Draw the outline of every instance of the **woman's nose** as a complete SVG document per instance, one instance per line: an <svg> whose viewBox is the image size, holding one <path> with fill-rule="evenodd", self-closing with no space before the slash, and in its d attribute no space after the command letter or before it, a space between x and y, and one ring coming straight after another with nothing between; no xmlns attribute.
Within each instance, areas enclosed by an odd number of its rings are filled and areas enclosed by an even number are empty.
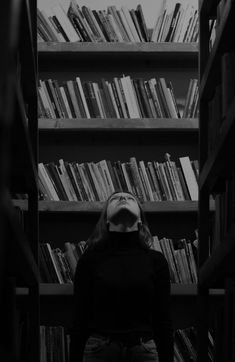
<svg viewBox="0 0 235 362"><path fill-rule="evenodd" d="M126 199L126 196L122 195L121 195L119 199L122 200L122 199Z"/></svg>

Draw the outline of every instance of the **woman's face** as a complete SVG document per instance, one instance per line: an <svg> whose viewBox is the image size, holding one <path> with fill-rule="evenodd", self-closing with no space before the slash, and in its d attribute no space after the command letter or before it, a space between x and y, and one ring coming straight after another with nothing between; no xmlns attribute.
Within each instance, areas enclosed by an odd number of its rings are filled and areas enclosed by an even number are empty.
<svg viewBox="0 0 235 362"><path fill-rule="evenodd" d="M107 221L118 222L122 222L122 218L124 218L123 221L128 221L126 220L133 222L133 223L140 219L140 210L139 206L135 197L128 193L122 192L114 194L110 197L107 208Z"/></svg>

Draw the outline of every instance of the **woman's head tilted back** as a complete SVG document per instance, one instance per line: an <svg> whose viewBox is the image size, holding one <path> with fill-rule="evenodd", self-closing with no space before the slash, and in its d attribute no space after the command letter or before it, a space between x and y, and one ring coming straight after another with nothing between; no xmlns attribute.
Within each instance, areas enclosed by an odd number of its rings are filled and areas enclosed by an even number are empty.
<svg viewBox="0 0 235 362"><path fill-rule="evenodd" d="M116 191L110 195L105 203L98 221L93 232L89 238L87 242L87 247L93 246L104 243L108 239L110 231L115 231L119 230L122 231L122 224L125 225L125 231L129 231L138 230L139 240L136 241L145 247L151 247L152 243L152 238L142 206L138 199L133 194L128 191ZM118 224L118 230L116 227Z"/></svg>

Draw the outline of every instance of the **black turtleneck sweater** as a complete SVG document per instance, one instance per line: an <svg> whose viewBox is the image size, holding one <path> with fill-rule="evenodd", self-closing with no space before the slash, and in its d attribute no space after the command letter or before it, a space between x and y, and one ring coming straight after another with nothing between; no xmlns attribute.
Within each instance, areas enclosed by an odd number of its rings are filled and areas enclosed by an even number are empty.
<svg viewBox="0 0 235 362"><path fill-rule="evenodd" d="M70 356L70 362L82 362L83 351L88 338L93 332L105 335L118 334L136 334L140 336L152 334L157 347L160 362L173 362L173 333L170 314L170 281L168 265L164 256L159 252L143 247L138 240L138 231L125 233L119 232L109 232L109 239L101 246L88 249L81 257L78 262L74 282L74 324L71 335Z"/></svg>

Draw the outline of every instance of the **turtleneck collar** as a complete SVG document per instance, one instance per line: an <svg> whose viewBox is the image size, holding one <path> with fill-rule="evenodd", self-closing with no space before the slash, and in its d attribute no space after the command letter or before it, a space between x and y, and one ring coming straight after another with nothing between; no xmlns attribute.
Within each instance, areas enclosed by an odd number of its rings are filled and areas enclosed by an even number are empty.
<svg viewBox="0 0 235 362"><path fill-rule="evenodd" d="M135 230L137 231L125 232L109 231L109 236L107 242L110 246L111 247L119 249L124 249L140 247L139 238L139 231Z"/></svg>

